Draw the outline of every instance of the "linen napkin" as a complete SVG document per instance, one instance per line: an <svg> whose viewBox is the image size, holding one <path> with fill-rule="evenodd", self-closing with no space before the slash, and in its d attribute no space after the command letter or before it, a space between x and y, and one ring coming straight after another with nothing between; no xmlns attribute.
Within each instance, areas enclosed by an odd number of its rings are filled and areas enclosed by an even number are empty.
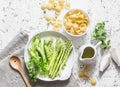
<svg viewBox="0 0 120 87"><path fill-rule="evenodd" d="M23 64L22 64L24 68L23 58L24 48L26 43L28 39L28 35L24 32L20 32L5 48L5 50L4 48L2 52L1 50L0 57L0 87L25 87L24 81L23 80L19 74L19 73L12 69L9 64L9 57L13 55L14 55L18 56L21 60Z"/></svg>
<svg viewBox="0 0 120 87"><path fill-rule="evenodd" d="M22 62L23 68L27 77L28 77L28 73L24 63L24 56L23 58L24 52L24 48L28 40L28 36L29 37L27 33L25 32L20 32L5 48L5 50L4 48L0 54L0 87L26 87L26 86L22 78L19 73L11 68L9 64L9 60L10 56L14 55L19 57L20 58ZM51 82L47 82L39 80L38 81L36 84L32 83L30 79L30 83L32 84L32 87L78 87L75 80L73 76L71 76L71 78L65 81L59 81Z"/></svg>

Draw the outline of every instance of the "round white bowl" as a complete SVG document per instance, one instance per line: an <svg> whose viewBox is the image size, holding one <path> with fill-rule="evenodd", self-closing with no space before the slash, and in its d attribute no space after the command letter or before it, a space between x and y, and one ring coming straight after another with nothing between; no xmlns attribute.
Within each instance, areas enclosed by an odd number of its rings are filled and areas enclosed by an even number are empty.
<svg viewBox="0 0 120 87"><path fill-rule="evenodd" d="M86 14L83 10L77 9L72 9L68 11L65 15L63 19L64 31L69 35L73 37L80 37L86 34L88 30L88 28L84 33L80 34L76 34L76 35L69 33L66 29L65 25L64 24L65 16L70 12L74 10L78 10L84 13L85 16L88 17L88 23L87 28L89 25L89 21L90 23L89 19L90 20L87 14L87 12Z"/></svg>
<svg viewBox="0 0 120 87"><path fill-rule="evenodd" d="M28 53L27 49L31 47L31 42L33 38L34 37L38 34L40 34L41 38L42 39L52 37L53 39L56 38L60 38L64 41L70 40L66 37L66 36L58 32L54 31L44 31L42 32L36 32L32 33L29 35L29 39L25 48L24 54L24 58L25 62L29 61L30 57ZM61 76L57 76L56 78L52 79L48 77L45 77L41 75L38 76L38 79L45 81L51 81L62 80L60 81L64 80L68 80L66 79L70 78L73 66L74 62L74 57L75 59L74 55L75 57L74 53L75 55L75 49L73 45L73 49L70 55L69 56L68 61L67 59L66 65L62 71L61 74Z"/></svg>

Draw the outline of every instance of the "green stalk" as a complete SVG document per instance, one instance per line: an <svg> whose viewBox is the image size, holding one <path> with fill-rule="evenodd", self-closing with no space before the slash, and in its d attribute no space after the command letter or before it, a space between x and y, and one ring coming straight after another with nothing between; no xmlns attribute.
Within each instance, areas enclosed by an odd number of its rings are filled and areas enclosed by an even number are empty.
<svg viewBox="0 0 120 87"><path fill-rule="evenodd" d="M62 45L61 39L57 39L54 49L53 53L53 57L50 62L48 69L49 71L49 76L52 71L53 66L57 56L58 56L58 52L59 54L61 43Z"/></svg>
<svg viewBox="0 0 120 87"><path fill-rule="evenodd" d="M65 56L68 52L69 48L71 47L71 43L67 42L66 43L66 48L65 48L63 53L56 68L54 72L54 76L53 74L52 77L53 79L57 74L58 71L64 60L67 60L68 57L65 57ZM66 58L67 59L65 59L65 58Z"/></svg>
<svg viewBox="0 0 120 87"><path fill-rule="evenodd" d="M55 62L53 66L52 72L50 73L51 77L53 76L54 72L55 71L60 59L64 51L63 48L64 50L64 46L62 46L59 54L58 57L57 57Z"/></svg>
<svg viewBox="0 0 120 87"><path fill-rule="evenodd" d="M65 58L63 62L60 67L60 69L59 69L57 74L55 75L59 75L60 74L62 69L63 69L64 66L67 61L69 55L73 47L71 46L67 53L66 52Z"/></svg>

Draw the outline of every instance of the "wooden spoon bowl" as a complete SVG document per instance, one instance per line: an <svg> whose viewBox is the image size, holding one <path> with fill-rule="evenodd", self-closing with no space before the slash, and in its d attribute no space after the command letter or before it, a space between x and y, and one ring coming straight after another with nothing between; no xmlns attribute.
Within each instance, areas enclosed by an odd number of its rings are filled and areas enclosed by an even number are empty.
<svg viewBox="0 0 120 87"><path fill-rule="evenodd" d="M17 70L21 75L23 78L25 82L27 87L31 87L31 86L29 82L25 76L23 71L22 68L22 64L20 60L17 56L12 56L11 58L10 56L9 63L13 69Z"/></svg>

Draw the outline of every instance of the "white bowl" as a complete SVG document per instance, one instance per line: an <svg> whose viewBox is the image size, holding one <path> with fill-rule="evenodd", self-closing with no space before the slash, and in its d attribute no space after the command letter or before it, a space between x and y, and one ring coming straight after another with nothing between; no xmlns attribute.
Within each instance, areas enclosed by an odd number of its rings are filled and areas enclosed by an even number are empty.
<svg viewBox="0 0 120 87"><path fill-rule="evenodd" d="M79 37L85 35L87 33L88 29L83 33L81 34L76 34L76 35L69 33L66 29L65 25L64 24L65 16L70 12L74 10L77 10L83 12L86 17L88 17L88 23L87 28L89 24L89 18L87 14L87 12L86 14L83 10L77 9L72 9L66 13L63 19L64 31L69 35L75 37Z"/></svg>
<svg viewBox="0 0 120 87"><path fill-rule="evenodd" d="M61 76L57 76L56 78L52 79L48 77L45 77L41 75L38 76L38 79L46 81L50 81L61 80L66 80L70 77L72 70L72 69L74 62L74 58L75 50L73 45L73 49L70 55L69 56L68 61L67 59L66 65L62 71L61 74ZM62 34L58 32L52 31L45 31L43 32L36 32L29 35L30 37L29 36L29 41L28 41L26 46L25 49L24 54L24 58L25 62L29 61L29 57L30 59L27 49L32 46L31 45L32 38L38 34L40 34L41 38L49 38L47 37L60 38L64 40L64 41L69 40L67 37Z"/></svg>

